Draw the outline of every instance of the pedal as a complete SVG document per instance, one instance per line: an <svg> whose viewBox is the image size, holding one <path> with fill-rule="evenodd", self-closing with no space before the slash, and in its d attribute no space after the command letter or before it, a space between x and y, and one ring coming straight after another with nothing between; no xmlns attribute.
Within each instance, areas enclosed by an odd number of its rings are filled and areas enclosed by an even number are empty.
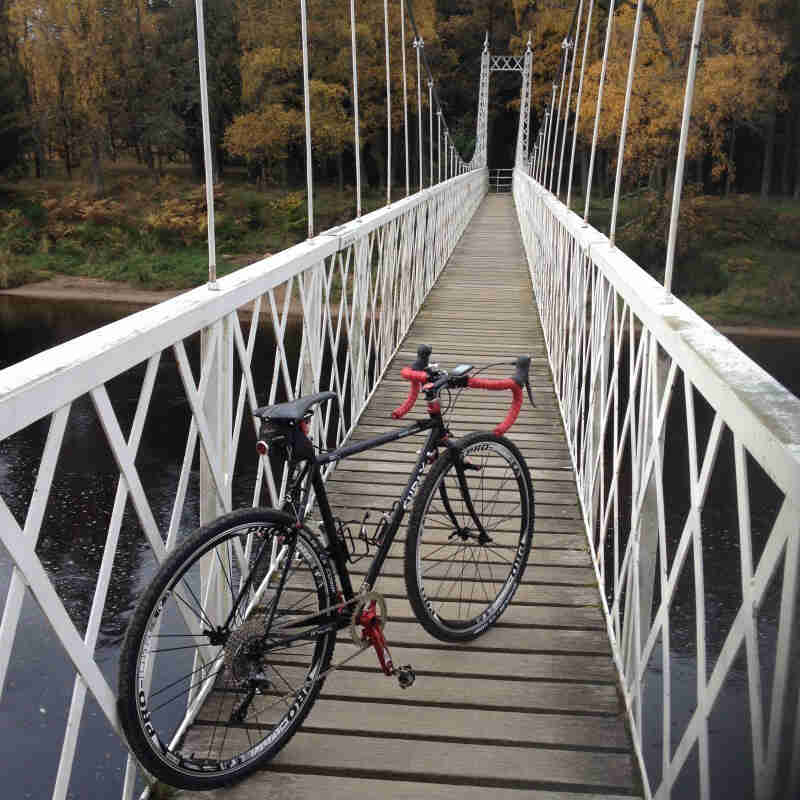
<svg viewBox="0 0 800 800"><path fill-rule="evenodd" d="M411 687L415 680L416 674L411 665L405 665L397 668L396 673L399 685L403 690Z"/></svg>

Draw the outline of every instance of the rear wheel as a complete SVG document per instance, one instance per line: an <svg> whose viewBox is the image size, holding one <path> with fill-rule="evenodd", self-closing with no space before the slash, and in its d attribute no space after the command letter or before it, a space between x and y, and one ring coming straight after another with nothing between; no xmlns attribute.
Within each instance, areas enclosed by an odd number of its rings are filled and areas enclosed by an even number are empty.
<svg viewBox="0 0 800 800"><path fill-rule="evenodd" d="M208 789L236 780L271 758L288 742L310 709L322 686L319 677L330 664L336 632L319 632L319 624L304 627L297 619L329 607L335 602L334 579L321 548L309 532L295 527L294 518L268 509L245 509L222 517L197 532L166 560L138 605L128 629L121 655L119 693L120 717L131 748L147 770L162 781L181 788ZM273 609L273 620L267 634L266 626Z"/></svg>
<svg viewBox="0 0 800 800"><path fill-rule="evenodd" d="M476 638L498 619L514 596L527 562L533 535L534 495L528 468L518 448L508 439L487 432L467 435L437 460L416 499L408 528L405 553L405 577L409 600L421 624L433 636L445 641L463 641ZM465 468L459 469L459 458Z"/></svg>

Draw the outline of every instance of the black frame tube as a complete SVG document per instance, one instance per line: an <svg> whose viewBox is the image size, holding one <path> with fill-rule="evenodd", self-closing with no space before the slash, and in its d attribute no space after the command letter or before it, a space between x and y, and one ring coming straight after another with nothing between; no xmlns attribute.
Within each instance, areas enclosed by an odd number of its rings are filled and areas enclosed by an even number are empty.
<svg viewBox="0 0 800 800"><path fill-rule="evenodd" d="M418 421L402 429L385 433L364 441L344 446L316 458L312 467L311 480L322 519L322 525L328 539L328 548L338 575L345 601L350 601L355 596L347 566L348 556L345 543L340 541L322 477L320 467L325 464L338 461L347 456L374 448L387 443L414 435L426 430L430 431L425 445L422 449L399 501L396 505L376 553L368 569L361 588L368 590L372 588L381 570L406 511L415 493L431 451L437 447L446 431L441 414L433 414L430 418Z"/></svg>

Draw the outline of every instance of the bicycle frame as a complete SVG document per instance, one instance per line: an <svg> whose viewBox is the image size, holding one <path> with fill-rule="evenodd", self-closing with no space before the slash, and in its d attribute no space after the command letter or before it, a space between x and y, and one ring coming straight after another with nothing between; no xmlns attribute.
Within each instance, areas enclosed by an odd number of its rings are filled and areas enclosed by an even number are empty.
<svg viewBox="0 0 800 800"><path fill-rule="evenodd" d="M347 554L346 545L337 534L336 523L328 501L327 493L321 475L320 467L358 453L429 430L425 446L421 450L400 498L394 505L391 516L385 526L374 557L360 588L359 593L370 591L376 582L397 532L419 486L426 466L433 461L436 448L446 440L447 432L440 413L431 412L431 417L398 430L385 433L365 441L343 446L316 459L312 467L311 479L328 541L328 547L338 574L345 601L353 600L354 595L347 566Z"/></svg>

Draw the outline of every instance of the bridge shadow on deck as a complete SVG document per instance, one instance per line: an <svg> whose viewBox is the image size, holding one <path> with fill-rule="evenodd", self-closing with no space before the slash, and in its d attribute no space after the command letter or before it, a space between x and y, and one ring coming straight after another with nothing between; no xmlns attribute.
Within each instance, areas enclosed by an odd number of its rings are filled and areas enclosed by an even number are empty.
<svg viewBox="0 0 800 800"><path fill-rule="evenodd" d="M406 596L402 568L403 529L375 589L386 596L390 618L385 630L395 663L414 665L417 682L407 691L379 672L371 650L329 676L303 728L267 769L231 788L195 796L236 800L303 798L430 798L522 800L587 800L635 795L638 780L615 686L615 676L582 527L573 476L511 195L488 195L480 207L417 318L352 438L357 440L398 425L388 415L405 397L408 385L399 378L400 368L413 362L418 344L432 345L432 360L448 368L464 362L480 365L512 359L523 352L533 355L531 381L537 408L526 403L510 434L530 464L536 497L535 537L523 583L497 626L468 646L447 645L430 637L415 620ZM328 484L334 511L346 521L360 519L365 509L389 509L405 482L419 442L406 439L341 462ZM506 414L508 396L476 391L462 393L451 424L456 435L492 428ZM333 659L339 661L351 652L343 637ZM502 367L487 374L506 377L512 367Z"/></svg>

